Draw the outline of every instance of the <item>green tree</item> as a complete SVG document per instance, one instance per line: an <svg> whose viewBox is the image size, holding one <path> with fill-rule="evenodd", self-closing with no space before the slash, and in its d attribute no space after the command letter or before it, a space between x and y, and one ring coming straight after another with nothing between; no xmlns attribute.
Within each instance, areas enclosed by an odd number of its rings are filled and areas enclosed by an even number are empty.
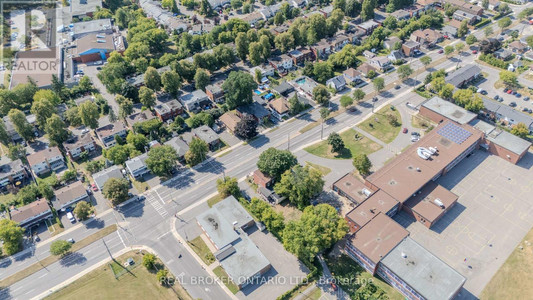
<svg viewBox="0 0 533 300"><path fill-rule="evenodd" d="M161 87L161 78L158 72L155 68L151 67L148 67L144 75L144 80L146 87L147 87L155 91L159 91Z"/></svg>
<svg viewBox="0 0 533 300"><path fill-rule="evenodd" d="M297 159L290 151L286 150L279 150L275 148L269 148L260 154L259 159L257 165L260 171L274 179L276 182L280 178L283 173L291 168L297 164Z"/></svg>
<svg viewBox="0 0 533 300"><path fill-rule="evenodd" d="M347 95L343 95L340 99L340 103L343 108L346 108L352 105L354 101L355 100Z"/></svg>
<svg viewBox="0 0 533 300"><path fill-rule="evenodd" d="M360 174L364 175L368 175L372 166L371 162L368 158L366 154L360 154L355 157L354 156L353 163L354 167L358 170Z"/></svg>
<svg viewBox="0 0 533 300"><path fill-rule="evenodd" d="M454 52L454 47L451 45L449 45L444 48L444 53L446 56L446 57L450 56L448 55Z"/></svg>
<svg viewBox="0 0 533 300"><path fill-rule="evenodd" d="M424 67L427 71L427 66L432 63L432 58L429 56L423 56L420 60L424 66Z"/></svg>
<svg viewBox="0 0 533 300"><path fill-rule="evenodd" d="M36 121L40 128L44 128L47 119L51 117L55 112L56 114L55 106L53 103L46 99L42 98L34 102L31 108L31 113L35 115L36 117Z"/></svg>
<svg viewBox="0 0 533 300"><path fill-rule="evenodd" d="M127 200L128 199L128 195L129 183L126 179L122 178L118 179L119 178L111 178L106 181L102 190L103 195L110 200L113 206L115 206Z"/></svg>
<svg viewBox="0 0 533 300"><path fill-rule="evenodd" d="M33 141L35 138L33 130L33 128L28 122L23 112L17 109L11 109L8 114L9 118L13 125L15 130L24 140L29 141Z"/></svg>
<svg viewBox="0 0 533 300"><path fill-rule="evenodd" d="M246 114L241 119L236 125L234 132L235 135L240 138L248 140L258 135L257 129L258 123L252 115Z"/></svg>
<svg viewBox="0 0 533 300"><path fill-rule="evenodd" d="M156 257L154 254L150 253L146 253L143 257L142 264L149 270L153 270L155 266L156 258Z"/></svg>
<svg viewBox="0 0 533 300"><path fill-rule="evenodd" d="M176 96L182 84L181 81L179 74L174 71L167 71L163 73L161 77L161 81L164 91L174 96Z"/></svg>
<svg viewBox="0 0 533 300"><path fill-rule="evenodd" d="M344 142L338 133L337 133L334 132L330 134L327 140L328 144L332 147L332 152L339 153L345 148Z"/></svg>
<svg viewBox="0 0 533 300"><path fill-rule="evenodd" d="M322 121L323 122L327 119L330 113L330 110L328 108L324 107L322 107L319 111Z"/></svg>
<svg viewBox="0 0 533 300"><path fill-rule="evenodd" d="M511 130L511 132L512 134L522 138L525 139L529 134L529 130L526 125L522 122L519 122L519 123L513 126Z"/></svg>
<svg viewBox="0 0 533 300"><path fill-rule="evenodd" d="M281 196L287 197L290 202L301 210L310 204L311 198L316 197L322 191L324 184L321 173L317 170L309 166L303 167L299 165L296 165L289 170L285 171L281 177L281 179L274 187L274 191Z"/></svg>
<svg viewBox="0 0 533 300"><path fill-rule="evenodd" d="M313 90L313 100L317 103L323 106L325 106L329 104L330 97L330 93L324 85L317 85Z"/></svg>
<svg viewBox="0 0 533 300"><path fill-rule="evenodd" d="M448 84L443 85L439 92L439 96L444 99L451 99L453 95L453 91L455 90L455 86L452 86L454 85L448 83Z"/></svg>
<svg viewBox="0 0 533 300"><path fill-rule="evenodd" d="M381 77L377 77L379 78L375 78L372 82L373 82L374 89L376 93L377 94L378 94L383 90L385 86L385 82L383 78Z"/></svg>
<svg viewBox="0 0 533 300"><path fill-rule="evenodd" d="M126 138L127 143L131 145L137 150L143 152L145 151L145 149L148 145L148 140L145 135L141 134L136 134L132 132L129 132Z"/></svg>
<svg viewBox="0 0 533 300"><path fill-rule="evenodd" d="M77 203L75 208L74 211L73 211L77 218L82 221L87 220L91 213L92 213L92 209L90 205L85 201L81 201Z"/></svg>
<svg viewBox="0 0 533 300"><path fill-rule="evenodd" d="M279 34L274 38L274 42L277 50L278 49L284 53L288 52L290 49L294 48L295 44L295 41L293 35L292 36L289 32L285 32L280 34Z"/></svg>
<svg viewBox="0 0 533 300"><path fill-rule="evenodd" d="M413 69L408 65L400 65L397 70L399 78L403 81L407 79L412 73L413 75Z"/></svg>
<svg viewBox="0 0 533 300"><path fill-rule="evenodd" d="M5 146L6 146L10 143L11 139L11 138L7 131L5 127L5 123L4 122L0 122L0 142Z"/></svg>
<svg viewBox="0 0 533 300"><path fill-rule="evenodd" d="M269 204L262 200L257 198L252 198L250 204L249 208L251 213L262 222L264 223L265 227L277 237L281 237L281 233L284 227L284 219L283 214L275 211Z"/></svg>
<svg viewBox="0 0 533 300"><path fill-rule="evenodd" d="M69 242L64 240L57 240L53 242L52 242L50 246L50 252L52 255L61 256L68 254L72 246L73 245Z"/></svg>
<svg viewBox="0 0 533 300"><path fill-rule="evenodd" d="M78 106L76 106L69 108L65 113L65 117L68 122L71 126L76 127L80 126L82 123L79 112Z"/></svg>
<svg viewBox="0 0 533 300"><path fill-rule="evenodd" d="M475 35L471 34L466 37L466 43L470 46L477 42L478 41Z"/></svg>
<svg viewBox="0 0 533 300"><path fill-rule="evenodd" d="M187 163L191 166L194 166L204 161L209 150L207 143L202 140L198 138L193 138L190 144L189 145L189 149L185 155L185 159Z"/></svg>
<svg viewBox="0 0 533 300"><path fill-rule="evenodd" d="M36 102L45 99L47 100L55 106L60 104L61 103L61 99L56 93L51 90L45 89L41 89L37 91L36 91L34 95L33 96L33 102Z"/></svg>
<svg viewBox="0 0 533 300"><path fill-rule="evenodd" d="M164 286L168 285L169 281L169 274L168 270L164 269L162 269L158 271L156 275L157 280L159 281L162 286Z"/></svg>
<svg viewBox="0 0 533 300"><path fill-rule="evenodd" d="M224 90L226 103L230 110L235 108L241 105L252 103L253 100L252 95L252 91L257 88L257 84L254 80L252 76L248 73L240 71L232 71L228 77L222 85L222 89Z"/></svg>
<svg viewBox="0 0 533 300"><path fill-rule="evenodd" d="M262 56L265 61L270 57L271 53L271 47L272 47L269 36L265 35L262 35L259 39L259 41L262 46L261 50L262 52Z"/></svg>
<svg viewBox="0 0 533 300"><path fill-rule="evenodd" d="M308 261L313 261L316 255L323 250L328 248L346 235L348 231L348 226L345 220L339 216L335 208L327 204L320 204L315 206L309 206L305 208L300 219L296 221L292 221L288 223L283 231L282 237L284 247L290 252L294 254L301 259Z"/></svg>
<svg viewBox="0 0 533 300"><path fill-rule="evenodd" d="M91 101L86 101L82 103L81 103L78 108L80 120L81 120L82 124L92 129L96 129L98 126L98 119L100 115L99 110L97 105Z"/></svg>
<svg viewBox="0 0 533 300"><path fill-rule="evenodd" d="M9 144L8 148L8 152L7 156L12 160L14 160L27 157L26 156L26 151L25 147L20 144Z"/></svg>
<svg viewBox="0 0 533 300"><path fill-rule="evenodd" d="M249 57L250 63L254 66L255 66L259 65L262 61L262 45L258 42L251 42L249 46Z"/></svg>
<svg viewBox="0 0 533 300"><path fill-rule="evenodd" d="M499 76L500 80L509 88L516 87L518 86L518 82L517 75L514 73L510 71L505 71L507 70L499 72Z"/></svg>
<svg viewBox="0 0 533 300"><path fill-rule="evenodd" d="M148 108L152 108L155 104L155 100L154 92L153 90L144 86L142 86L139 90L139 100L144 106Z"/></svg>
<svg viewBox="0 0 533 300"><path fill-rule="evenodd" d="M179 13L179 9L178 8L175 0L162 0L161 2L161 6L169 10L174 13Z"/></svg>
<svg viewBox="0 0 533 300"><path fill-rule="evenodd" d="M465 46L465 44L461 42L460 42L456 44L455 47L456 51L461 54L462 50L464 50Z"/></svg>
<svg viewBox="0 0 533 300"><path fill-rule="evenodd" d="M110 123L115 123L118 119L117 115L115 113L113 108L111 106L109 109L108 118Z"/></svg>
<svg viewBox="0 0 533 300"><path fill-rule="evenodd" d="M111 161L115 164L117 165L124 164L125 161L129 159L130 153L129 148L125 146L119 144L112 147L108 149L105 149L103 153L104 157Z"/></svg>
<svg viewBox="0 0 533 300"><path fill-rule="evenodd" d="M237 198L239 197L241 193L238 184L237 178L234 178L227 176L226 177L217 179L217 189L219 194L223 199L231 195L232 195Z"/></svg>
<svg viewBox="0 0 533 300"><path fill-rule="evenodd" d="M488 37L493 34L493 30L492 26L487 26L484 30L485 37Z"/></svg>
<svg viewBox="0 0 533 300"><path fill-rule="evenodd" d="M119 117L124 120L131 114L133 113L133 102L132 100L121 95L118 95L115 99L117 103L119 106Z"/></svg>
<svg viewBox="0 0 533 300"><path fill-rule="evenodd" d="M365 21L374 18L374 9L376 8L377 2L376 0L363 0L362 4L361 17L363 21Z"/></svg>
<svg viewBox="0 0 533 300"><path fill-rule="evenodd" d="M503 33L503 30L511 25L512 23L511 19L509 17L505 17L501 19L500 19L497 24L498 24L498 28L499 26L501 30Z"/></svg>
<svg viewBox="0 0 533 300"><path fill-rule="evenodd" d="M358 88L360 89L356 89L353 94L353 99L358 102L362 100L366 96L365 92L362 89Z"/></svg>
<svg viewBox="0 0 533 300"><path fill-rule="evenodd" d="M210 77L208 73L205 70L201 69L197 69L194 77L196 90L197 89L200 90L205 91L205 87L210 84Z"/></svg>
<svg viewBox="0 0 533 300"><path fill-rule="evenodd" d="M305 107L303 103L298 99L298 95L295 93L292 97L288 99L289 107L289 111L291 115L295 115L299 113L305 109Z"/></svg>
<svg viewBox="0 0 533 300"><path fill-rule="evenodd" d="M6 255L12 255L19 251L22 241L24 234L24 229L18 226L18 223L8 219L0 219L0 238L3 242L3 249Z"/></svg>
<svg viewBox="0 0 533 300"><path fill-rule="evenodd" d="M313 71L316 78L318 82L323 84L329 79L333 77L333 68L332 64L326 61L322 62L318 62L314 63Z"/></svg>
<svg viewBox="0 0 533 300"><path fill-rule="evenodd" d="M168 145L163 146L155 147L151 149L148 153L148 157L145 162L148 168L155 174L159 176L170 176L172 171L177 165L178 156L176 150L172 147Z"/></svg>
<svg viewBox="0 0 533 300"><path fill-rule="evenodd" d="M489 0L482 0L482 6L486 11L489 7Z"/></svg>
<svg viewBox="0 0 533 300"><path fill-rule="evenodd" d="M460 26L457 31L457 36L461 38L467 35L469 30L467 20L463 20L460 25Z"/></svg>
<svg viewBox="0 0 533 300"><path fill-rule="evenodd" d="M237 55L241 60L245 61L248 53L249 47L249 42L247 38L247 35L243 32L239 32L235 40L235 44Z"/></svg>
<svg viewBox="0 0 533 300"><path fill-rule="evenodd" d="M70 133L66 127L66 125L62 119L57 114L53 114L49 119L47 119L45 127L45 131L48 135L49 139L59 145L60 145L69 138Z"/></svg>
<svg viewBox="0 0 533 300"><path fill-rule="evenodd" d="M277 26L281 25L285 21L285 17L281 11L279 11L275 14L274 19L274 24Z"/></svg>

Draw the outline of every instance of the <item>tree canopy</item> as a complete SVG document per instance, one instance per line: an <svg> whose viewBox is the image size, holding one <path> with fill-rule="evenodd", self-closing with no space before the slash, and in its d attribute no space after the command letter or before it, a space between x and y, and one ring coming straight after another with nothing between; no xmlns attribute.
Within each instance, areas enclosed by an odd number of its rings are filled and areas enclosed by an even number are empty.
<svg viewBox="0 0 533 300"><path fill-rule="evenodd" d="M259 170L272 178L277 181L281 176L284 172L288 170L297 164L297 159L290 151L286 150L279 150L275 148L269 148L260 154L259 159L257 163Z"/></svg>
<svg viewBox="0 0 533 300"><path fill-rule="evenodd" d="M279 195L287 197L289 201L300 209L302 209L309 205L311 198L315 197L322 191L324 184L321 173L316 169L309 166L304 167L297 165L289 170L285 171L281 177L281 179L274 187L274 191Z"/></svg>
<svg viewBox="0 0 533 300"><path fill-rule="evenodd" d="M122 178L119 179L115 178L111 178L106 181L102 190L103 195L109 200L110 200L113 206L115 206L127 200L128 199L128 195L129 183L126 179Z"/></svg>
<svg viewBox="0 0 533 300"><path fill-rule="evenodd" d="M171 174L172 170L176 167L177 163L178 157L176 150L171 146L167 145L151 148L148 153L148 157L145 162L148 168L155 174L159 176L167 176Z"/></svg>
<svg viewBox="0 0 533 300"><path fill-rule="evenodd" d="M52 242L50 246L50 253L53 255L59 256L63 256L67 254L70 250L72 246L73 245L69 242L64 240L57 240L53 242Z"/></svg>
<svg viewBox="0 0 533 300"><path fill-rule="evenodd" d="M222 88L224 90L225 94L226 103L229 109L233 109L241 105L252 103L252 94L253 90L257 88L257 84L254 80L252 76L248 73L240 71L232 71L229 75L225 82L223 83Z"/></svg>
<svg viewBox="0 0 533 300"><path fill-rule="evenodd" d="M24 234L24 228L19 227L17 223L11 220L7 219L0 219L0 238L3 242L3 247L4 251L7 255L11 255L19 251Z"/></svg>

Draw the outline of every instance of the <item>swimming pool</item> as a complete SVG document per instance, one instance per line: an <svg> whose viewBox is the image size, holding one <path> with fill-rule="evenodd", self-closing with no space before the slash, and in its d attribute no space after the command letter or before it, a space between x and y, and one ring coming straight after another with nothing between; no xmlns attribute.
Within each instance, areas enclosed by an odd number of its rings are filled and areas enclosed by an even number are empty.
<svg viewBox="0 0 533 300"><path fill-rule="evenodd" d="M295 81L298 85L302 85L305 84L306 80L305 78L300 78L302 79L297 79L299 80Z"/></svg>
<svg viewBox="0 0 533 300"><path fill-rule="evenodd" d="M254 90L254 93L258 95L262 94L260 93L262 92L258 90Z"/></svg>

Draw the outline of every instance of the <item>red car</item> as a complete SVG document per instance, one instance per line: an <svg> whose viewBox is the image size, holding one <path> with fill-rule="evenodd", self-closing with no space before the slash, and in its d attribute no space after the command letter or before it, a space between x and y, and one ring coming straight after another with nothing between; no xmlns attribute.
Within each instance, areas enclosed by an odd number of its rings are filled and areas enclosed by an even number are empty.
<svg viewBox="0 0 533 300"><path fill-rule="evenodd" d="M91 187L93 191L98 191L98 186L97 188L96 184L91 184Z"/></svg>
<svg viewBox="0 0 533 300"><path fill-rule="evenodd" d="M508 94L512 94L513 91L512 90L508 90L507 93Z"/></svg>
<svg viewBox="0 0 533 300"><path fill-rule="evenodd" d="M443 49L441 49L437 52L440 54L444 53L443 52Z"/></svg>
<svg viewBox="0 0 533 300"><path fill-rule="evenodd" d="M405 135L408 131L408 129L407 128L403 128L403 131L402 131Z"/></svg>
<svg viewBox="0 0 533 300"><path fill-rule="evenodd" d="M477 50L473 50L472 53L473 54L477 54L478 53Z"/></svg>

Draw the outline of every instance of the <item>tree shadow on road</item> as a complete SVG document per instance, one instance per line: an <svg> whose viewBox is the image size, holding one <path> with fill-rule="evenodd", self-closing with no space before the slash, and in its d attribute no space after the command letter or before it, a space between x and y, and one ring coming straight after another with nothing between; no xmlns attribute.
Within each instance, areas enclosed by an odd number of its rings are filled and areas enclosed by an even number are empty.
<svg viewBox="0 0 533 300"><path fill-rule="evenodd" d="M97 218L95 218L87 223L86 224L86 228L89 229L97 228L100 229L104 227L105 226L105 222L101 219Z"/></svg>
<svg viewBox="0 0 533 300"><path fill-rule="evenodd" d="M83 254L76 252L68 254L60 259L60 265L64 267L69 267L75 265L79 265L84 264L87 260L87 259Z"/></svg>

